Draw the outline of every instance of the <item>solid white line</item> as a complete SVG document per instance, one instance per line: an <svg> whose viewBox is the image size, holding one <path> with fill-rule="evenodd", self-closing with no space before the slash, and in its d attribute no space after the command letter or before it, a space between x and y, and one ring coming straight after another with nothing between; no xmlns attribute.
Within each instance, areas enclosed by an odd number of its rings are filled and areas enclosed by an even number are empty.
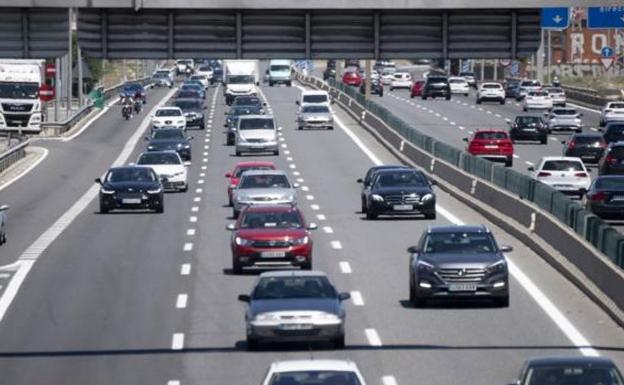
<svg viewBox="0 0 624 385"><path fill-rule="evenodd" d="M186 235L189 236L194 236L196 234L196 230L194 229L187 229Z"/></svg>
<svg viewBox="0 0 624 385"><path fill-rule="evenodd" d="M352 272L351 266L350 266L349 262L343 261L342 260L339 264L340 269L343 274L351 274Z"/></svg>
<svg viewBox="0 0 624 385"><path fill-rule="evenodd" d="M533 163L529 161L525 161L525 165L526 164L530 166L534 166L534 163Z"/></svg>
<svg viewBox="0 0 624 385"><path fill-rule="evenodd" d="M372 328L368 328L364 330L364 331L369 344L369 345L374 346L382 346L382 343L380 338L376 330Z"/></svg>
<svg viewBox="0 0 624 385"><path fill-rule="evenodd" d="M48 156L49 152L49 150L45 148L41 147L43 150L43 154L40 158L17 175L12 178L1 186L0 187L0 191L4 190L6 188L15 182L23 177L31 171L36 167Z"/></svg>
<svg viewBox="0 0 624 385"><path fill-rule="evenodd" d="M317 214L317 216L316 216L318 220L322 221L326 220L326 216L322 214Z"/></svg>
<svg viewBox="0 0 624 385"><path fill-rule="evenodd" d="M382 377L381 382L382 380L382 385L398 385L395 377L391 375L386 375Z"/></svg>
<svg viewBox="0 0 624 385"><path fill-rule="evenodd" d="M182 333L174 333L172 337L172 341L171 348L173 350L182 350L184 346L184 334Z"/></svg>
<svg viewBox="0 0 624 385"><path fill-rule="evenodd" d="M179 294L176 301L176 308L181 309L185 308L187 307L188 295L186 294Z"/></svg>
<svg viewBox="0 0 624 385"><path fill-rule="evenodd" d="M333 240L335 241L331 241L330 244L333 249L342 249L342 245L340 241L339 241Z"/></svg>
<svg viewBox="0 0 624 385"><path fill-rule="evenodd" d="M382 163L380 159L363 143L359 137L358 137L348 128L342 122L337 116L334 116L334 120L338 125L351 139L376 165L381 165Z"/></svg>
<svg viewBox="0 0 624 385"><path fill-rule="evenodd" d="M329 226L324 226L323 229L324 232L328 234L332 234L334 232L332 228Z"/></svg>
<svg viewBox="0 0 624 385"><path fill-rule="evenodd" d="M186 251L191 251L193 248L193 243L190 243L188 242L184 244L183 250Z"/></svg>
<svg viewBox="0 0 624 385"><path fill-rule="evenodd" d="M191 271L191 264L185 263L186 264L182 264L181 267L180 274L183 275L189 275Z"/></svg>
<svg viewBox="0 0 624 385"><path fill-rule="evenodd" d="M356 306L363 306L365 305L364 300L360 292L358 291L351 291L351 299L352 303Z"/></svg>
<svg viewBox="0 0 624 385"><path fill-rule="evenodd" d="M599 110L590 108L576 104L568 102L568 104L574 107L582 109L588 111L600 114L602 112Z"/></svg>

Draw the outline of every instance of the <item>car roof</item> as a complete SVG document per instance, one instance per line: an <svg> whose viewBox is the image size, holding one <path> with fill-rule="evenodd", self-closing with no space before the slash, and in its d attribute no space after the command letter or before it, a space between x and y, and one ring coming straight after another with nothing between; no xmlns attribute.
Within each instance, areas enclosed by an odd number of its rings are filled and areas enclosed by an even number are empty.
<svg viewBox="0 0 624 385"><path fill-rule="evenodd" d="M497 82L485 82L481 84L482 86L487 85L495 85L502 86L502 84Z"/></svg>
<svg viewBox="0 0 624 385"><path fill-rule="evenodd" d="M159 150L157 151L145 151L139 154L139 157L142 157L144 155L150 155L165 154L169 154L180 155L174 150Z"/></svg>
<svg viewBox="0 0 624 385"><path fill-rule="evenodd" d="M270 204L264 205L252 205L246 208L243 212L292 212L290 211L301 212L296 205L278 204Z"/></svg>
<svg viewBox="0 0 624 385"><path fill-rule="evenodd" d="M351 361L345 360L321 359L312 359L308 360L298 360L276 361L271 364L271 371L276 372L283 372L304 371L308 370L313 371L325 370L340 371L346 371L353 372L357 371L357 367L355 363Z"/></svg>
<svg viewBox="0 0 624 385"><path fill-rule="evenodd" d="M285 171L275 169L277 170L251 170L244 172L243 176L247 176L268 175L286 175Z"/></svg>
<svg viewBox="0 0 624 385"><path fill-rule="evenodd" d="M614 126L612 127L619 126L624 126L624 121L613 121L611 122L607 122L606 127L608 128Z"/></svg>
<svg viewBox="0 0 624 385"><path fill-rule="evenodd" d="M274 119L273 115L266 114L262 115L258 114L253 114L255 115L242 115L239 119L239 121L245 119L256 119L260 118L265 119L269 119L273 120Z"/></svg>
<svg viewBox="0 0 624 385"><path fill-rule="evenodd" d="M555 113L557 111L575 111L578 109L571 107L556 107L552 109L552 112Z"/></svg>
<svg viewBox="0 0 624 385"><path fill-rule="evenodd" d="M245 162L240 162L235 165L235 168L244 167L264 166L270 166L275 167L275 165L273 162L265 161L247 161Z"/></svg>
<svg viewBox="0 0 624 385"><path fill-rule="evenodd" d="M572 137L582 137L597 138L601 138L604 136L600 133L591 133L587 132L589 133L574 133L573 132Z"/></svg>
<svg viewBox="0 0 624 385"><path fill-rule="evenodd" d="M262 272L259 276L259 278L274 277L327 277L326 273L320 271L310 270L304 271L306 270L279 270L275 271Z"/></svg>
<svg viewBox="0 0 624 385"><path fill-rule="evenodd" d="M183 128L169 127L164 127L153 131L153 135L154 134L158 132L165 131L179 131L184 133L185 130Z"/></svg>
<svg viewBox="0 0 624 385"><path fill-rule="evenodd" d="M328 93L327 91L317 90L307 90L302 92L302 95L328 95Z"/></svg>
<svg viewBox="0 0 624 385"><path fill-rule="evenodd" d="M489 228L485 225L481 224L479 225L429 225L427 229L427 234L436 233L454 233L458 232L475 233L490 233Z"/></svg>
<svg viewBox="0 0 624 385"><path fill-rule="evenodd" d="M378 166L373 166L369 168L369 171L373 171L380 170L398 168L410 168L409 166L403 165L376 165Z"/></svg>
<svg viewBox="0 0 624 385"><path fill-rule="evenodd" d="M117 166L109 168L109 171L123 170L126 169L135 169L139 168L143 169L148 168L148 169L151 167L147 167L143 165L137 165L133 164L131 165L127 165Z"/></svg>
<svg viewBox="0 0 624 385"><path fill-rule="evenodd" d="M576 157L556 156L547 156L540 159L543 161L552 161L563 160L570 161L581 162L582 164L582 160L580 158Z"/></svg>
<svg viewBox="0 0 624 385"><path fill-rule="evenodd" d="M174 103L181 102L196 102L203 103L203 100L200 98L176 98L174 102ZM173 106L176 107L178 106Z"/></svg>
<svg viewBox="0 0 624 385"><path fill-rule="evenodd" d="M606 357L573 356L563 356L557 357L554 356L550 357L537 357L531 358L526 361L529 366L550 366L555 364L558 365L590 365L611 366L615 366L612 360Z"/></svg>
<svg viewBox="0 0 624 385"><path fill-rule="evenodd" d="M501 129L489 128L486 128L482 129L477 129L474 133L475 135L479 133L503 133L507 134L507 131Z"/></svg>
<svg viewBox="0 0 624 385"><path fill-rule="evenodd" d="M393 168L376 170L374 173L376 175L387 174L391 174L399 172L405 173L407 172L412 173L416 173L424 175L422 171L415 169L407 167L396 167L398 168Z"/></svg>
<svg viewBox="0 0 624 385"><path fill-rule="evenodd" d="M176 106L161 106L160 108L159 106L157 110L180 110L180 108Z"/></svg>

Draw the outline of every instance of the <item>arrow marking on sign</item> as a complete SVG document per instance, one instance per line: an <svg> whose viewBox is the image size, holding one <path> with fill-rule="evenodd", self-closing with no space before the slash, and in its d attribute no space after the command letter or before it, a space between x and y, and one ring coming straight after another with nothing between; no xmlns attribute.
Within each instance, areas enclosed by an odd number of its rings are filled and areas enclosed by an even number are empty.
<svg viewBox="0 0 624 385"><path fill-rule="evenodd" d="M563 19L560 15L556 15L553 19L553 22L554 20L556 24L560 24Z"/></svg>

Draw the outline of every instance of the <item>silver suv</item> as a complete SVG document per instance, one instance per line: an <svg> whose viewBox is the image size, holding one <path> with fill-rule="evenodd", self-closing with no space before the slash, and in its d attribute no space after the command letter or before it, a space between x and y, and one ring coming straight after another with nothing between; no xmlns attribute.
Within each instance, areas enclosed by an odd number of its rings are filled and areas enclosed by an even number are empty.
<svg viewBox="0 0 624 385"><path fill-rule="evenodd" d="M297 198L295 189L299 185L290 183L285 172L278 170L254 170L244 172L237 187L233 192L233 217L236 219L242 210L247 207L252 205L281 204L296 204Z"/></svg>

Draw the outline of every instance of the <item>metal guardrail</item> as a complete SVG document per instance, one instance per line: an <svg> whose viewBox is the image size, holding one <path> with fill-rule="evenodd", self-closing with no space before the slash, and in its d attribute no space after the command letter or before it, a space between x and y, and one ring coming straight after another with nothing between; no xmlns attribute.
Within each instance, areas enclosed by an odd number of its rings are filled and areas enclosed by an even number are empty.
<svg viewBox="0 0 624 385"><path fill-rule="evenodd" d="M301 82L329 92L349 113L378 137L389 148L396 154L421 167L442 182L459 191L465 203L479 209L486 217L512 233L569 278L622 325L624 325L624 296L621 291L624 286L624 235L618 232L602 220L562 193L519 172L471 155L422 133L382 106L364 97L358 90L333 81L329 85L320 79L297 75ZM538 236L555 250L551 253L533 235ZM515 221L517 226L502 218L501 214ZM555 256L557 250L562 257ZM491 209L498 210L494 214Z"/></svg>
<svg viewBox="0 0 624 385"><path fill-rule="evenodd" d="M0 154L0 173L4 172L7 169L15 163L26 156L26 148L29 144L30 140L25 136L21 136L14 134L8 133L5 135L10 144L10 138L14 138L18 139L18 144L9 147L4 153Z"/></svg>

